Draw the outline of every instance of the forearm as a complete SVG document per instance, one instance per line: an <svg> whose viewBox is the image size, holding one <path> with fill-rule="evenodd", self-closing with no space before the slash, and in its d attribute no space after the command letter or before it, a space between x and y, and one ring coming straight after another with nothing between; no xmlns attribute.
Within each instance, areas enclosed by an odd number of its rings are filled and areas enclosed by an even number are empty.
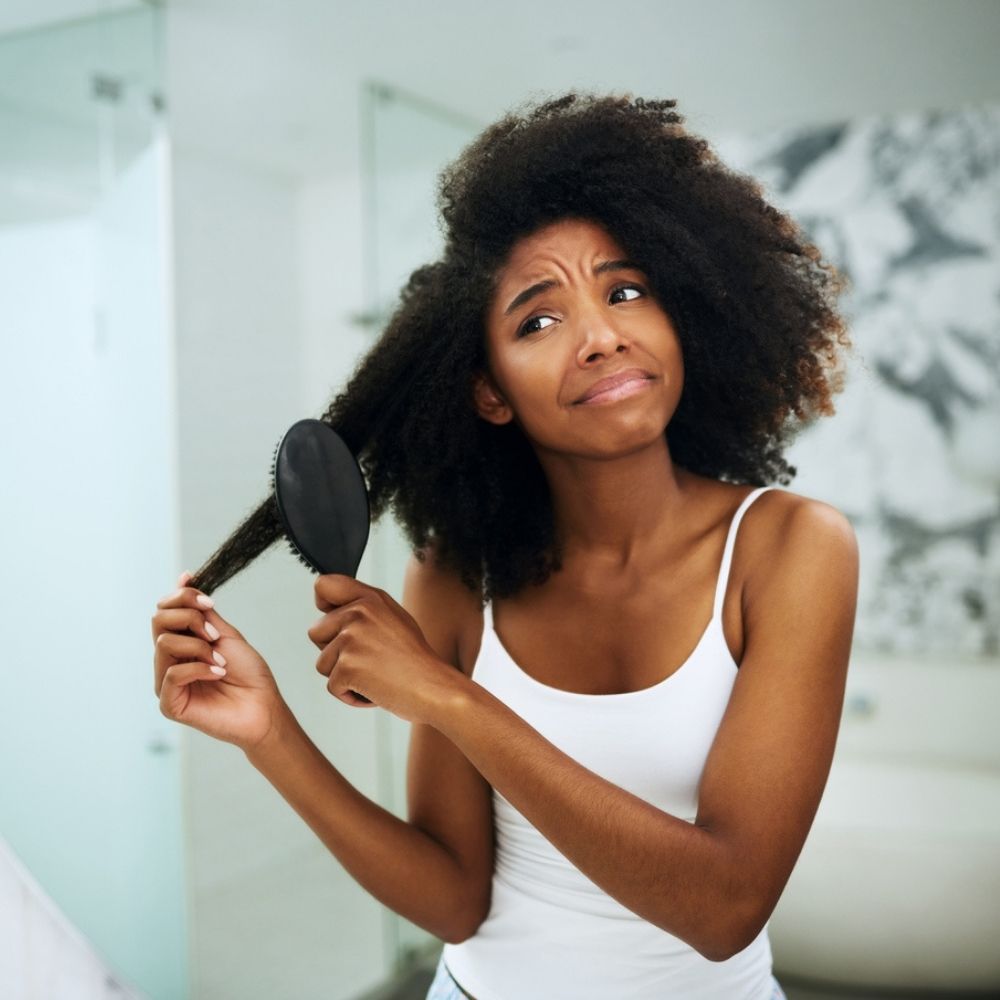
<svg viewBox="0 0 1000 1000"><path fill-rule="evenodd" d="M490 784L584 874L627 909L686 942L708 958L728 958L742 926L735 868L724 843L709 831L671 815L592 772L553 745L514 712L478 684L468 682L456 685L449 699L437 704L428 722L454 743Z"/></svg>
<svg viewBox="0 0 1000 1000"><path fill-rule="evenodd" d="M389 812L359 792L332 766L289 711L263 746L246 752L247 759L260 771L309 826L357 882L390 909L446 941L462 939L468 932L466 888L469 884L453 854L432 837Z"/></svg>

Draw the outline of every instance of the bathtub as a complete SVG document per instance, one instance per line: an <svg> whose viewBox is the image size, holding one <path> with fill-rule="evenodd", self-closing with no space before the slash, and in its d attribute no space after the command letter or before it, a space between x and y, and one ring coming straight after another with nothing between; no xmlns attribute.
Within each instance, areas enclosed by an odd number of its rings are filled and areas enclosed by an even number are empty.
<svg viewBox="0 0 1000 1000"><path fill-rule="evenodd" d="M1000 994L1000 661L894 661L855 657L850 666L841 728L829 779L810 834L769 924L776 975L821 987L918 989Z"/></svg>

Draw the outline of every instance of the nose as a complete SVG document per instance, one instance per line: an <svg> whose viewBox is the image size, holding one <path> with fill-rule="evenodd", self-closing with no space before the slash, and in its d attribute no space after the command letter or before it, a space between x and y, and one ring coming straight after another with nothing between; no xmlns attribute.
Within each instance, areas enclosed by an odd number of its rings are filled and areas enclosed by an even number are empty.
<svg viewBox="0 0 1000 1000"><path fill-rule="evenodd" d="M579 342L577 354L578 364L585 366L602 357L627 350L629 340L614 318L601 309L591 309L580 316Z"/></svg>

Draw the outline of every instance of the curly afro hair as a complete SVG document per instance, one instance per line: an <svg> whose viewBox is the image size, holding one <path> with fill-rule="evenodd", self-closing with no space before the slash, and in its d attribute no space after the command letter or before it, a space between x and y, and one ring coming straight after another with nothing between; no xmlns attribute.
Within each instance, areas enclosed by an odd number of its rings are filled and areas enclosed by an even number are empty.
<svg viewBox="0 0 1000 1000"><path fill-rule="evenodd" d="M476 138L438 178L438 204L445 241L443 256L411 273L385 331L320 418L335 428L355 455L367 479L373 520L391 507L419 560L429 551L484 600L512 595L530 583L539 584L561 566L549 487L531 445L514 421L497 427L478 416L472 398L473 374L487 370L485 316L501 269L517 240L565 217L590 220L602 226L642 269L681 338L685 377L679 405L665 430L673 462L699 475L746 484L788 483L796 471L781 454L797 433L821 416L835 413L831 398L844 387L840 351L851 344L836 302L847 281L813 246L793 220L765 201L759 181L725 167L705 140L685 131L675 100L571 94L510 112ZM196 574L192 585L210 594L283 535L273 492L248 516Z"/></svg>

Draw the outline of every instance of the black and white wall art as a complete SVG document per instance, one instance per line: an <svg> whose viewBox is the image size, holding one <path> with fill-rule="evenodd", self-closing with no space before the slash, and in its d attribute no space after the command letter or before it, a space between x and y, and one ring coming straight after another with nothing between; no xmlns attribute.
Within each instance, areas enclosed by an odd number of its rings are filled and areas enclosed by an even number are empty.
<svg viewBox="0 0 1000 1000"><path fill-rule="evenodd" d="M854 648L893 656L991 660L1000 654L1000 106L986 105L957 110L913 112L747 136L728 136L712 143L726 164L763 182L765 197L794 216L829 260L848 278L849 286L841 300L854 345L848 364L845 391L835 398L836 416L822 418L799 435L787 455L799 471L787 488L829 502L849 516L857 532L861 554L861 586Z"/></svg>

